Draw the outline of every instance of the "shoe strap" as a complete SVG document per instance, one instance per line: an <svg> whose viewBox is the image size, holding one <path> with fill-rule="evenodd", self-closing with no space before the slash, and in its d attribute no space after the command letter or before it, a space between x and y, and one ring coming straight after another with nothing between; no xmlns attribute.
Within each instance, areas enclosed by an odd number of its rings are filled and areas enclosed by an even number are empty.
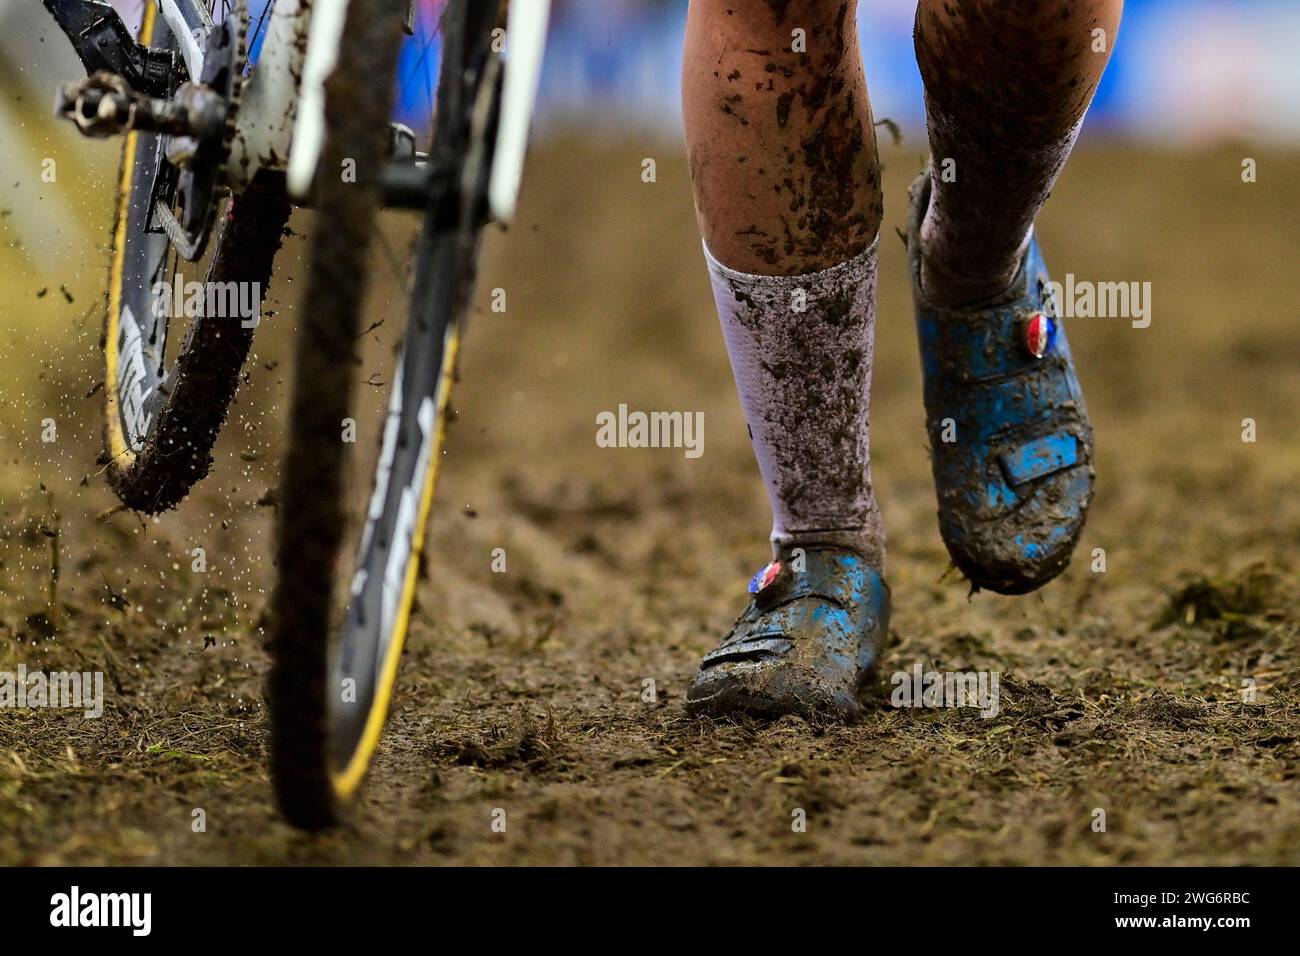
<svg viewBox="0 0 1300 956"><path fill-rule="evenodd" d="M998 461L1009 485L1015 487L1072 467L1080 462L1080 440L1073 432L1063 430L1025 443L998 455Z"/></svg>
<svg viewBox="0 0 1300 956"><path fill-rule="evenodd" d="M750 582L749 591L757 607L765 612L804 598L818 598L846 609L852 607L854 595L853 569L844 565L843 560L849 556L862 560L849 552L826 548L809 548L804 551L803 559L806 563L803 571L794 571L795 559L787 554L761 569ZM878 578L877 572L868 567L859 569L874 578Z"/></svg>

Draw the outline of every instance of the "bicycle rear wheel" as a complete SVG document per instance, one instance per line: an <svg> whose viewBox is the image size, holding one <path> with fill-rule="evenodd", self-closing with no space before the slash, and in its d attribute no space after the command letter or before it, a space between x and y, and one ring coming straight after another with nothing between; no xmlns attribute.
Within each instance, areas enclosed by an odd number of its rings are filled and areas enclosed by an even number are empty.
<svg viewBox="0 0 1300 956"><path fill-rule="evenodd" d="M336 823L365 775L387 715L413 603L424 532L434 492L459 338L473 280L491 156L500 63L489 42L499 14L494 4L453 0L443 14L434 135L429 164L439 170L444 187L428 204L413 252L414 274L409 313L379 446L369 507L364 513L350 576L343 571L347 556L345 484L352 454L346 435L354 408L356 353L375 242L392 87L374 78L395 76L405 0L352 0L335 71L327 83L325 143L308 289L301 310L288 448L282 479L270 694L273 776L278 803L290 822L309 829ZM355 183L333 172L343 168L355 169Z"/></svg>
<svg viewBox="0 0 1300 956"><path fill-rule="evenodd" d="M168 367L167 341L176 286L184 290L186 265L155 218L155 203L171 206L176 202L176 169L165 156L165 136L131 131L126 137L112 238L107 303L101 347L105 355L103 463L110 486L126 506L152 515L173 508L210 469L213 447L232 402L256 323L243 317L209 313L205 294L202 308L190 317L183 338ZM202 260L193 264L195 279L202 271L205 290L232 290L254 304L258 313L290 212L282 174L260 173L236 201L230 200L222 217L203 229L215 233L205 271ZM146 46L177 51L177 42L150 0L144 4L139 39ZM265 16L255 26L239 25L236 67L242 71L249 47L265 23ZM220 21L231 5L210 0L211 13Z"/></svg>

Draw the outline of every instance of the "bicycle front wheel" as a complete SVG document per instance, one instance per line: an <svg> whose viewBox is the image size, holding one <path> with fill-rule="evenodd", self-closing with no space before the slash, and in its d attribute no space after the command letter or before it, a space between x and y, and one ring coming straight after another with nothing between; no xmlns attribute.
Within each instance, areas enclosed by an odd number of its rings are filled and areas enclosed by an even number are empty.
<svg viewBox="0 0 1300 956"><path fill-rule="evenodd" d="M490 49L490 32L497 24L496 5L452 0L437 30L417 26L416 36L439 46L440 64L429 163L436 164L446 188L428 203L410 257L393 256L378 216L394 88L374 78L395 76L405 0L352 0L335 71L327 83L325 143L308 288L301 310L288 449L282 477L270 697L273 778L280 808L295 825L315 829L338 821L363 779L386 719L413 605L424 532L433 498L461 327L469 298L484 212L501 61ZM411 276L407 322L377 445L368 507L357 501L348 477L357 471L358 404L354 394L363 311L385 281L404 288ZM355 170L355 181L334 171Z"/></svg>

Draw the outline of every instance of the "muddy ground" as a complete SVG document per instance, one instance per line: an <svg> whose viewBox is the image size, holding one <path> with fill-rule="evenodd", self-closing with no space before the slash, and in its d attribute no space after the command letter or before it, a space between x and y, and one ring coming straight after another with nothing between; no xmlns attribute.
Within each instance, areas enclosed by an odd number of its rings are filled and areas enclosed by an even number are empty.
<svg viewBox="0 0 1300 956"><path fill-rule="evenodd" d="M920 155L884 145L886 200L873 423L873 464L887 527L895 613L876 706L858 727L687 720L682 699L694 667L745 604L745 581L765 559L766 511L712 307L678 146L560 141L534 155L518 226L490 239L431 531L433 548L388 730L353 825L322 836L299 835L276 818L267 774L262 621L271 584L271 513L303 238L289 238L266 324L213 474L177 511L154 521L118 512L94 462L101 413L94 295L102 281L103 231L71 237L60 260L8 267L0 296L0 668L104 670L107 708L99 720L48 711L0 711L0 863L1117 864L1300 863L1300 614L1296 606L1300 532L1300 276L1294 268L1300 156L1231 149L1202 154L1081 150L1040 222L1055 276L1152 282L1152 325L1136 330L1124 319L1080 319L1068 324L1098 439L1098 497L1076 561L1061 579L1029 598L971 595L948 561L936 527L902 246L894 236ZM889 675L914 666L1001 671L1001 713L988 720L971 710L904 710L888 707ZM595 415L618 407L705 412L705 452L597 448ZM1242 156L1258 159L1259 183L1241 183ZM657 158L658 182L641 182L643 157ZM507 573L491 572L491 549L506 549ZM492 288L506 289L506 312L488 310ZM208 572L191 571L193 547L205 548ZM41 441L42 419L56 419L57 440ZM1242 442L1244 418L1254 419L1257 441ZM795 810L806 811L806 833L792 832ZM206 812L206 832L193 833L194 810Z"/></svg>

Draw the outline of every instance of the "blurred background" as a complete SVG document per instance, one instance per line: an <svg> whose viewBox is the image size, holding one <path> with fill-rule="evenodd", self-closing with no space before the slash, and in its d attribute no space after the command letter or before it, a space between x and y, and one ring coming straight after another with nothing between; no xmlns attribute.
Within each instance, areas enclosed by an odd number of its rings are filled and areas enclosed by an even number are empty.
<svg viewBox="0 0 1300 956"><path fill-rule="evenodd" d="M1300 35L1300 5L1292 0L1127 0L1120 38L1086 124L1083 143L1136 142L1183 148L1239 139L1278 144L1300 144L1300 58L1294 54ZM680 58L687 0L555 0L535 133L541 139L574 133L589 137L680 138ZM78 75L76 60L38 0L0 0L0 170L23 170L58 146L60 154L77 153L87 165L72 164L75 181L98 174L101 163L115 153L101 144L66 149L76 139L70 129L55 128L47 113L55 85ZM858 19L875 115L892 119L918 149L924 133L922 87L911 44L915 0L873 0L860 4ZM7 239L0 265L39 258L58 247L61 231L89 225L54 189L20 192L5 198ZM437 63L412 45L402 70L436 73ZM138 16L139 0L113 0L130 22ZM408 97L404 119L414 122L421 95ZM249 11L255 23L265 8L265 0L252 0ZM410 83L408 90L423 90L423 83ZM439 0L420 0L432 10Z"/></svg>
<svg viewBox="0 0 1300 956"><path fill-rule="evenodd" d="M1084 145L1129 142L1184 149L1237 139L1274 144L1300 144L1300 5L1292 0L1127 0L1119 41L1084 128ZM536 122L536 136L628 137L680 141L680 57L687 0L556 0ZM76 59L38 0L0 0L0 171L20 173L56 151L71 173L61 182L96 182L117 155L111 146L87 143L48 117L55 85L79 75ZM924 131L922 88L912 49L913 0L875 0L859 4L860 33L875 114L898 123L907 142L920 149ZM4 193L0 267L31 268L66 243L66 233L93 226L59 189L16 190L10 182ZM437 60L421 56L413 42L402 69L436 74ZM138 16L139 0L113 0L130 23ZM414 123L423 93L407 97L403 118ZM265 0L252 0L249 11L255 23L265 8ZM424 90L422 82L407 85L409 91ZM431 11L439 0L420 0Z"/></svg>
<svg viewBox="0 0 1300 956"><path fill-rule="evenodd" d="M1300 5L1290 0L1126 0L1120 38L1090 113L1087 135L1179 143L1205 142L1226 137L1249 136L1288 142L1300 141L1300 65L1291 42L1300 36ZM674 136L679 129L680 52L687 0L558 0L543 89L542 129L571 124L587 129L623 125L652 128ZM858 20L873 108L878 118L888 116L916 138L923 129L922 85L911 46L915 0L865 0L859 4Z"/></svg>

